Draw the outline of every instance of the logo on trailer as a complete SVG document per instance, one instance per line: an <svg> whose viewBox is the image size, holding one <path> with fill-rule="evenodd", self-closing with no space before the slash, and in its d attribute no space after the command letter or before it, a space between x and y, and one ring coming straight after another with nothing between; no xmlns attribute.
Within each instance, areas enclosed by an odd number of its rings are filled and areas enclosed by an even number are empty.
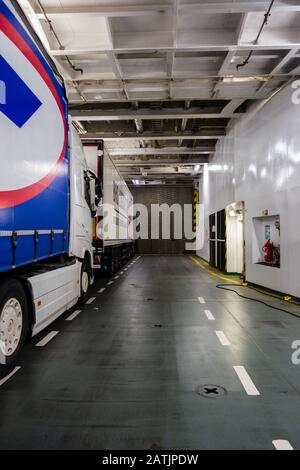
<svg viewBox="0 0 300 470"><path fill-rule="evenodd" d="M35 96L26 84L6 61L1 55L0 58L0 74L3 92L2 93L2 99L0 99L0 111L17 126L20 128L24 126L27 122L35 113L39 109L42 104L40 100Z"/></svg>
<svg viewBox="0 0 300 470"><path fill-rule="evenodd" d="M1 156L0 191L0 209L17 206L34 198L43 192L53 183L59 184L59 179L64 172L62 164L66 156L67 146L67 128L63 102L64 92L49 65L42 54L17 18L7 6L0 0L0 121L1 139L0 148Z"/></svg>

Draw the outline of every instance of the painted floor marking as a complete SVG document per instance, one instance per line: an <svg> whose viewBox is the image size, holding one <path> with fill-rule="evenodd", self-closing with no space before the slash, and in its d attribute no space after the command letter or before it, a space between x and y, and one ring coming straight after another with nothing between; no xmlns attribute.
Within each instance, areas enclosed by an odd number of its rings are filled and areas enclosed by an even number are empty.
<svg viewBox="0 0 300 470"><path fill-rule="evenodd" d="M210 310L205 310L204 312L208 319L208 320L213 321L215 320L215 318L213 314L212 314Z"/></svg>
<svg viewBox="0 0 300 470"><path fill-rule="evenodd" d="M59 334L59 331L52 331L47 335L39 342L36 345L36 347L44 347Z"/></svg>
<svg viewBox="0 0 300 470"><path fill-rule="evenodd" d="M110 286L115 282L111 281L107 283L107 286Z"/></svg>
<svg viewBox="0 0 300 470"><path fill-rule="evenodd" d="M287 450L294 450L289 441L285 440L275 440L271 443L274 445L275 449L280 451Z"/></svg>
<svg viewBox="0 0 300 470"><path fill-rule="evenodd" d="M20 367L16 367L11 373L2 379L0 381L0 388L3 385L12 377L22 368Z"/></svg>
<svg viewBox="0 0 300 470"><path fill-rule="evenodd" d="M236 281L230 278L222 276L216 272L213 271L209 269L203 264L199 262L199 260L193 257L190 257L191 260L204 270L209 274L212 276L216 277L225 281L228 282L238 285L242 285L240 281Z"/></svg>
<svg viewBox="0 0 300 470"><path fill-rule="evenodd" d="M230 342L223 331L216 331L216 334L221 344L221 345L226 346L230 346L231 344Z"/></svg>
<svg viewBox="0 0 300 470"><path fill-rule="evenodd" d="M206 303L204 298L202 297L198 297L198 302L199 300L200 304L205 304Z"/></svg>
<svg viewBox="0 0 300 470"><path fill-rule="evenodd" d="M93 297L89 299L86 303L86 305L89 305L93 303L96 299L96 297Z"/></svg>
<svg viewBox="0 0 300 470"><path fill-rule="evenodd" d="M77 310L68 317L67 316L66 321L70 321L68 322L72 321L78 317L82 311L81 310Z"/></svg>
<svg viewBox="0 0 300 470"><path fill-rule="evenodd" d="M106 289L107 288L101 288L98 292L98 294L102 294Z"/></svg>
<svg viewBox="0 0 300 470"><path fill-rule="evenodd" d="M251 396L256 396L260 395L260 393L257 389L249 375L246 370L243 366L234 366L234 369L244 388L247 394Z"/></svg>

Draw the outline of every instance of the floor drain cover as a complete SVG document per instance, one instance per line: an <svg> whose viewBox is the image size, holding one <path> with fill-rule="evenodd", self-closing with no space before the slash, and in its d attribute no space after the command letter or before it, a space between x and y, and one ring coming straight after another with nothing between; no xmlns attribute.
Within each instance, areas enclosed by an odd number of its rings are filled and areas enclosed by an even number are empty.
<svg viewBox="0 0 300 470"><path fill-rule="evenodd" d="M160 324L155 324L154 327L157 328L162 328L162 325Z"/></svg>
<svg viewBox="0 0 300 470"><path fill-rule="evenodd" d="M203 386L199 386L196 391L199 395L204 397L207 398L214 398L212 399L220 398L224 397L227 394L226 389L220 386L214 385L205 385Z"/></svg>

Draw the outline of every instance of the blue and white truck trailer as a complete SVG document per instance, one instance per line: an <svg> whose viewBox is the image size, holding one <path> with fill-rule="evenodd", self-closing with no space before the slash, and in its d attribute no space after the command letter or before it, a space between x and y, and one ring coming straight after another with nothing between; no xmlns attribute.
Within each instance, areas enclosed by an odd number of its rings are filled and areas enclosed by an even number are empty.
<svg viewBox="0 0 300 470"><path fill-rule="evenodd" d="M92 219L97 209L97 200L102 197L99 184L88 168L80 139L68 120L68 105L63 81L55 65L49 56L15 0L0 0L0 223L0 373L14 365L27 337L37 334L80 300L84 301L93 278L93 240Z"/></svg>

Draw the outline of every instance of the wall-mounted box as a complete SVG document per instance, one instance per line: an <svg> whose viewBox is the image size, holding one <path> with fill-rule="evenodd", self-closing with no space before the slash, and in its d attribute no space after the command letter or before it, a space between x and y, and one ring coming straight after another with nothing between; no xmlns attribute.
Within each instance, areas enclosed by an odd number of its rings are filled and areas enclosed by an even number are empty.
<svg viewBox="0 0 300 470"><path fill-rule="evenodd" d="M280 215L271 215L267 216L261 216L252 218L253 226L252 255L252 260L254 264L260 264L271 267L280 268Z"/></svg>

